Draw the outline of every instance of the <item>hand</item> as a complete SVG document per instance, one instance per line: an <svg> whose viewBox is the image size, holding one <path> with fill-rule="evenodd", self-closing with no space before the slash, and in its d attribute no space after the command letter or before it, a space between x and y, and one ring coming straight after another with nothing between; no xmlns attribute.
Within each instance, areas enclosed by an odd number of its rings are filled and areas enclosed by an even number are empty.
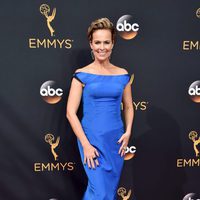
<svg viewBox="0 0 200 200"><path fill-rule="evenodd" d="M121 157L125 155L125 153L130 137L130 133L126 132L125 132L118 141L118 145L120 143L122 143L120 148L118 154L121 154Z"/></svg>
<svg viewBox="0 0 200 200"><path fill-rule="evenodd" d="M89 168L91 168L91 165L94 170L95 166L94 161L96 164L96 166L99 166L99 163L97 159L98 158L94 159L94 158L98 156L99 158L99 154L96 148L95 148L90 144L86 145L88 146L83 147L84 153L84 163L85 165L87 161L87 163Z"/></svg>

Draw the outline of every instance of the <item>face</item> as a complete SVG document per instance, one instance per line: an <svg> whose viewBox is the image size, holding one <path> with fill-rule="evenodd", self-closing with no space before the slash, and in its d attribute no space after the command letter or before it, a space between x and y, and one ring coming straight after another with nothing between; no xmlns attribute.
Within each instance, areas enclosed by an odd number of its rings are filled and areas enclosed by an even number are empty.
<svg viewBox="0 0 200 200"><path fill-rule="evenodd" d="M93 51L95 59L101 60L102 61L108 59L109 59L110 55L111 55L112 49L114 45L112 42L112 38L111 31L109 30L103 29L101 30L96 30L93 34L93 39L91 43L90 41L90 46Z"/></svg>

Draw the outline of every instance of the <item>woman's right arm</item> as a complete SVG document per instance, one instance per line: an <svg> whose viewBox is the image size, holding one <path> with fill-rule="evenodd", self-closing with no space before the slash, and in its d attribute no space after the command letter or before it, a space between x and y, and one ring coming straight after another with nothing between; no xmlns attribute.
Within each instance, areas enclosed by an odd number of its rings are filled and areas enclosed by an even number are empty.
<svg viewBox="0 0 200 200"><path fill-rule="evenodd" d="M91 145L86 136L84 132L81 124L78 118L76 112L77 114L78 107L79 107L82 95L82 84L77 79L73 78L71 83L71 87L69 93L66 110L66 116L75 134L80 141L82 145L84 152L84 164L88 163L89 169L91 166L95 169L94 164L93 158L100 155L99 154L98 151ZM97 158L95 161L96 165L99 165Z"/></svg>
<svg viewBox="0 0 200 200"><path fill-rule="evenodd" d="M80 122L77 116L77 111L80 104L82 93L82 86L80 82L74 78L73 78L71 83L71 87L69 93L67 105L66 110L66 116L69 121L72 128L75 134L78 138L80 141L83 147L88 145L89 143L89 142L83 130Z"/></svg>

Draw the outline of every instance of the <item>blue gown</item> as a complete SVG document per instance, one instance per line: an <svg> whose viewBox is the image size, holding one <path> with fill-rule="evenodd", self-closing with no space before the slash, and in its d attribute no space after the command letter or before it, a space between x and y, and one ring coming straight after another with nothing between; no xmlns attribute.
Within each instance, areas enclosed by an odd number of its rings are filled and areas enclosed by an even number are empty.
<svg viewBox="0 0 200 200"><path fill-rule="evenodd" d="M87 164L83 165L88 178L88 184L82 200L117 200L117 191L121 173L124 162L124 158L118 152L121 145L116 143L124 132L124 126L121 117L121 104L123 91L130 78L130 74L108 75L101 75L84 72L75 72L72 76L84 84L82 96L83 104L83 116L81 123L83 130L91 145L95 147L101 156L97 157L100 166L95 165L95 169L89 168ZM77 139L78 146L82 162L84 162L83 148L78 138Z"/></svg>

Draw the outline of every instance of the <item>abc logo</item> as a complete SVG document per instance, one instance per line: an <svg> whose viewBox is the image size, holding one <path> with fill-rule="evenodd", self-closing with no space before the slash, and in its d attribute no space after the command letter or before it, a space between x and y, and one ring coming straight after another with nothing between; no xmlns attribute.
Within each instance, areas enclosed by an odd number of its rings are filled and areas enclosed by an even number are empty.
<svg viewBox="0 0 200 200"><path fill-rule="evenodd" d="M116 28L120 36L124 39L129 40L135 38L138 33L139 28L139 24L134 21L131 15L125 15L121 17L120 17L118 21L117 20Z"/></svg>
<svg viewBox="0 0 200 200"><path fill-rule="evenodd" d="M55 81L45 81L47 82L43 83L40 89L40 95L42 96L43 100L47 102L47 103L54 104L60 101L63 94L63 90L62 89L57 87Z"/></svg>
<svg viewBox="0 0 200 200"><path fill-rule="evenodd" d="M56 89L50 88L52 87L48 85L47 88L46 90L46 88L42 88L40 91L40 94L43 96L56 96L54 95L58 96L62 96L63 92L62 89L59 88L55 90Z"/></svg>
<svg viewBox="0 0 200 200"><path fill-rule="evenodd" d="M138 31L139 29L139 25L136 23L132 24L132 25L125 20L124 19L123 23L118 23L117 26L117 30L120 31L132 31L130 30L134 31Z"/></svg>
<svg viewBox="0 0 200 200"><path fill-rule="evenodd" d="M200 200L199 198L196 198L196 194L194 193L190 193L186 195L185 196L183 199L184 200ZM194 197L195 197L195 198L194 199Z"/></svg>
<svg viewBox="0 0 200 200"><path fill-rule="evenodd" d="M127 146L125 153L129 153L129 152L133 154L136 152L136 147L134 146L129 147Z"/></svg>
<svg viewBox="0 0 200 200"><path fill-rule="evenodd" d="M198 8L196 12L196 15L199 19L200 17L200 8Z"/></svg>
<svg viewBox="0 0 200 200"><path fill-rule="evenodd" d="M124 160L129 160L133 158L135 156L136 148L135 146L130 146L132 147L128 147L126 148Z"/></svg>
<svg viewBox="0 0 200 200"><path fill-rule="evenodd" d="M200 81L196 81L192 83L189 88L188 93L193 101L197 103L200 103Z"/></svg>

